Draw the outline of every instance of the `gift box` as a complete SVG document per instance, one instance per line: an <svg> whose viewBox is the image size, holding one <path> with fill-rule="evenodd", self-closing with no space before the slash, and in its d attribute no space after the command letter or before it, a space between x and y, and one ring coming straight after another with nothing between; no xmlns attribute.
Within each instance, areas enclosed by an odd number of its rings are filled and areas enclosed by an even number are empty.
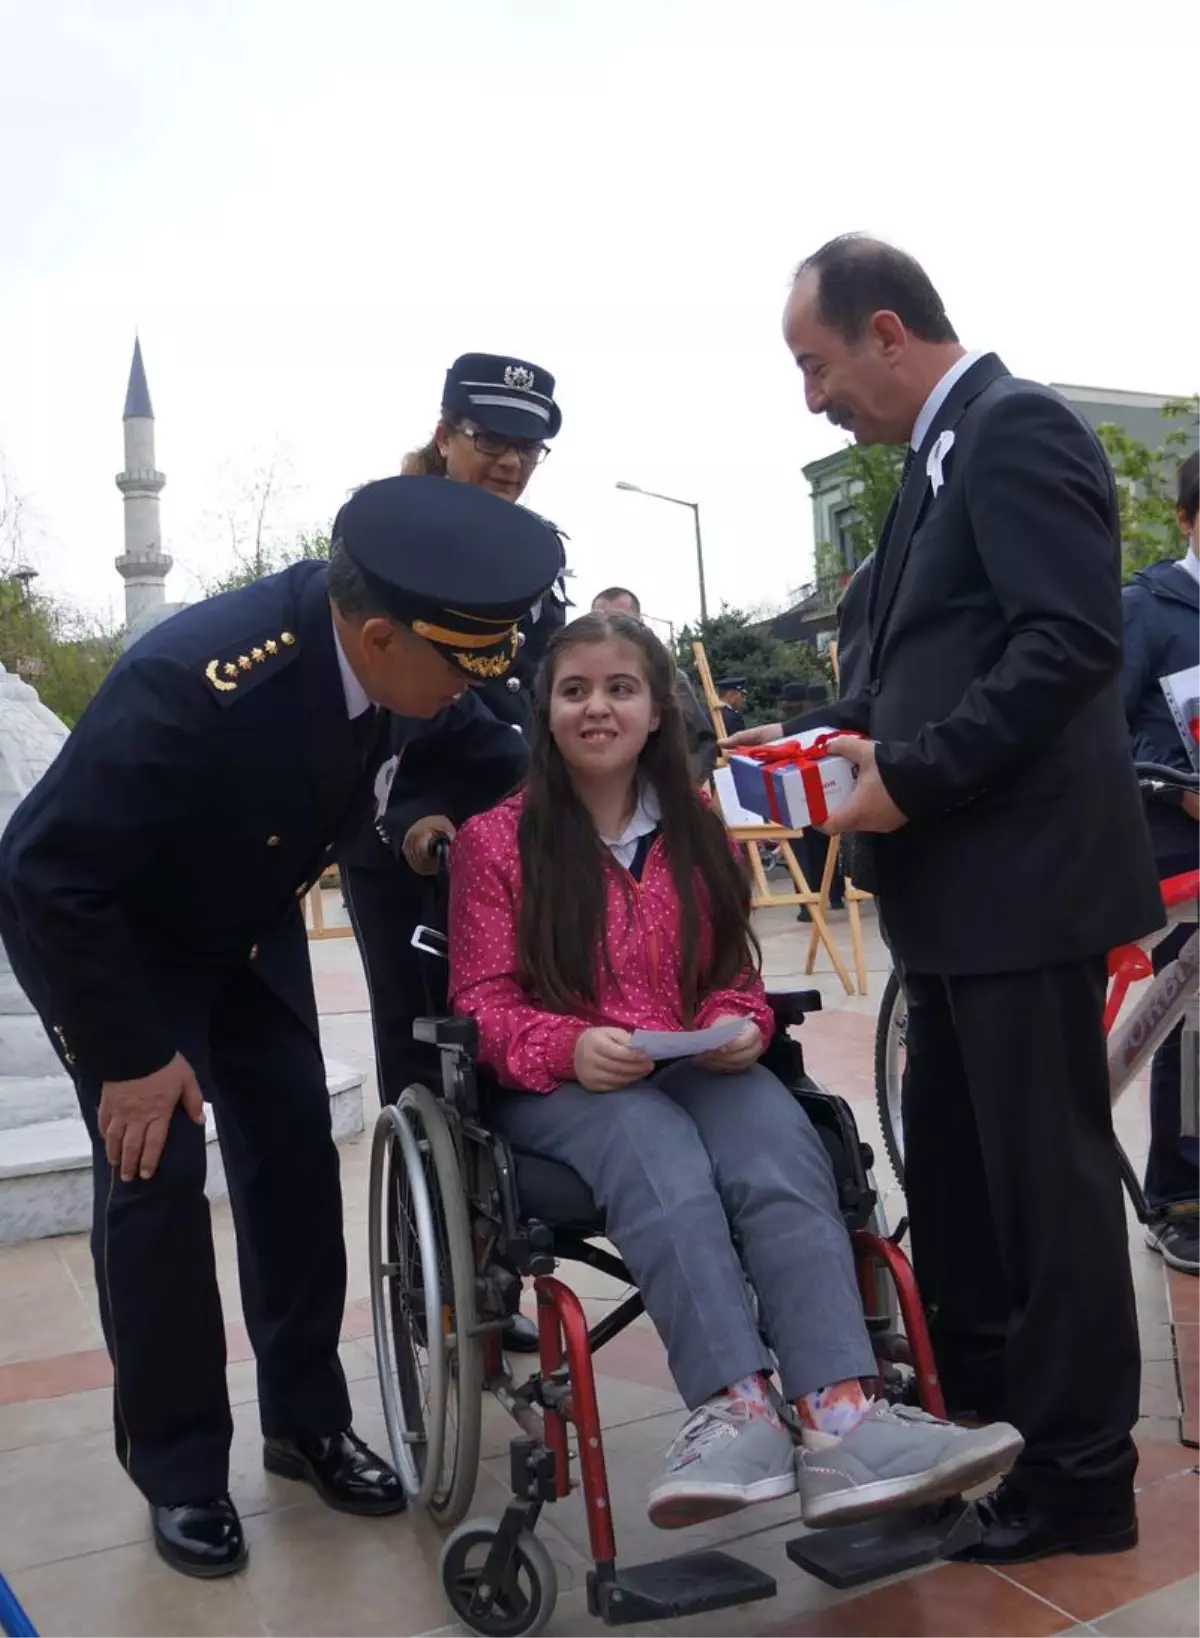
<svg viewBox="0 0 1200 1638"><path fill-rule="evenodd" d="M844 758L828 754L828 743L839 735L830 729L817 729L731 754L729 760L739 804L768 822L792 829L803 829L823 823L852 796L857 776L856 766Z"/></svg>

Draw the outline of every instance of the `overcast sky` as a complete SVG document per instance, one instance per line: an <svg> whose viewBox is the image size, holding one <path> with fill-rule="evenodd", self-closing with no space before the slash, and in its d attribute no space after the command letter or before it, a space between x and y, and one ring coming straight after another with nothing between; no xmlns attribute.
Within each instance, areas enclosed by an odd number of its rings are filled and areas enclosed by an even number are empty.
<svg viewBox="0 0 1200 1638"><path fill-rule="evenodd" d="M527 499L568 531L581 601L610 580L632 585L650 613L686 620L698 605L689 513L613 489L620 478L701 502L711 603L764 604L810 577L813 539L802 464L839 446L840 434L805 413L798 375L780 340L779 317L794 262L834 233L861 227L901 242L927 265L966 344L997 348L1013 370L1042 379L1182 394L1200 386L1195 72L1200 7L1182 0L468 0L40 0L0 0L0 453L28 508L28 547L46 586L116 613L124 596L111 562L122 549L121 412L135 328L140 330L156 416L165 544L176 560L168 596L194 598L200 574L230 558L220 514L275 451L290 485L272 520L278 533L327 524L351 485L390 473L434 425L445 366L463 350L514 351L557 374L564 429Z"/></svg>

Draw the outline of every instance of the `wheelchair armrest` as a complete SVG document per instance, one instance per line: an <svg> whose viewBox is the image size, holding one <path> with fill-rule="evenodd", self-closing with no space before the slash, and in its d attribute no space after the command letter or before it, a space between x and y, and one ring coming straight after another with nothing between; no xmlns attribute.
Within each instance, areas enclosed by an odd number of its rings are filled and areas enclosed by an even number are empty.
<svg viewBox="0 0 1200 1638"><path fill-rule="evenodd" d="M822 1010L823 1004L821 991L811 990L768 992L767 999L772 1009L778 1029L782 1031L791 1025L799 1025L806 1014Z"/></svg>
<svg viewBox="0 0 1200 1638"><path fill-rule="evenodd" d="M414 1021L413 1030L414 1039L446 1051L474 1056L477 1049L478 1032L475 1020L467 1017L445 1017L419 1018Z"/></svg>

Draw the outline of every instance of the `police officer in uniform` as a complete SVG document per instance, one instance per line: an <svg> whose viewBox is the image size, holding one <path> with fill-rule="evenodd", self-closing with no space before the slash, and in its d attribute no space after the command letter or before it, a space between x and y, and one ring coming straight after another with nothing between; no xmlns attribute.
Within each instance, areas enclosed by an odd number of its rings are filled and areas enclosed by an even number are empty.
<svg viewBox="0 0 1200 1638"><path fill-rule="evenodd" d="M742 677L727 677L716 681L716 690L721 702L721 711L727 734L739 733L745 729L745 721L742 713L746 702L746 679Z"/></svg>
<svg viewBox="0 0 1200 1638"><path fill-rule="evenodd" d="M532 724L532 682L548 643L565 618L564 554L559 532L538 518L558 557L554 584L522 615L517 631L518 650L506 671L473 678L472 700L426 725L397 724L398 758L386 806L347 849L340 862L344 894L361 950L370 993L381 1101L393 1101L414 1080L437 1085L440 1073L436 1050L413 1039L413 1020L445 1005L422 955L411 943L417 926L437 919L432 844L473 814L496 804L522 781L529 760L525 737ZM446 374L439 423L429 443L406 458L403 469L483 489L516 503L562 424L553 375L536 365L507 355L470 354L460 357ZM537 1351L536 1328L515 1314L506 1328L505 1345L518 1351Z"/></svg>
<svg viewBox="0 0 1200 1638"><path fill-rule="evenodd" d="M232 1573L246 1561L245 1539L227 1487L232 1423L225 1376L225 1339L207 1202L204 1100L215 1109L237 1234L244 1317L256 1356L267 1471L311 1484L326 1503L350 1513L395 1513L405 1504L397 1476L355 1436L338 1350L346 1277L340 1190L301 900L346 835L358 829L388 747L389 711L428 719L480 676L502 676L517 651L516 619L552 584L561 564L556 542L540 521L477 488L395 477L363 487L342 511L328 566L310 561L179 613L143 637L118 662L51 768L14 814L0 844L0 929L16 974L73 1078L94 1151L94 1255L101 1316L113 1368L117 1456L150 1504L156 1548L175 1569L205 1577Z"/></svg>

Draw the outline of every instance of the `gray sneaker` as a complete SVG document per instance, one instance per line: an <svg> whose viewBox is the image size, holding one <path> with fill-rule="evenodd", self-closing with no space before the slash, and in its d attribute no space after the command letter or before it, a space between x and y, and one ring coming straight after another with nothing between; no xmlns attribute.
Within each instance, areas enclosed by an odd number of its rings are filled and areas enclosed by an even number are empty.
<svg viewBox="0 0 1200 1638"><path fill-rule="evenodd" d="M805 1447L797 1457L798 1480L804 1524L816 1529L848 1525L893 1509L939 1500L1008 1472L1024 1445L1018 1429L1004 1422L969 1430L934 1418L919 1410L876 1403L857 1428L841 1439L805 1433Z"/></svg>
<svg viewBox="0 0 1200 1638"><path fill-rule="evenodd" d="M751 1418L739 1401L704 1404L690 1417L668 1450L664 1475L649 1497L649 1520L661 1529L676 1529L740 1510L749 1505L794 1494L797 1484L795 1446L790 1433L762 1418Z"/></svg>

